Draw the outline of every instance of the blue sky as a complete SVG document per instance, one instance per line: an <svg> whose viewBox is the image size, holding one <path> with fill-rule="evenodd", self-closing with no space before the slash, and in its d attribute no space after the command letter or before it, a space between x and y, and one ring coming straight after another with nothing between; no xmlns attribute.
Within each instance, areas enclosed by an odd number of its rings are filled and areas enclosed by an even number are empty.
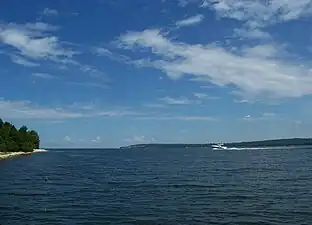
<svg viewBox="0 0 312 225"><path fill-rule="evenodd" d="M312 0L270 0L157 0L153 1L139 0L103 0L91 1L57 0L53 1L35 0L24 2L13 0L5 0L0 2L0 70L1 78L0 101L0 117L19 126L23 124L40 132L42 147L116 147L135 143L168 142L202 143L214 141L233 141L291 137L310 137L312 132L311 114L312 74L311 59L312 53L311 30Z"/></svg>

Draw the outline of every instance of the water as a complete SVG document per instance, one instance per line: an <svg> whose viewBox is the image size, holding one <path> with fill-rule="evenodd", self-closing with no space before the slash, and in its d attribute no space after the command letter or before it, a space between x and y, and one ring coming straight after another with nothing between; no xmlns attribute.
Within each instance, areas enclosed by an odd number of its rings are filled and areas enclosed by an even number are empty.
<svg viewBox="0 0 312 225"><path fill-rule="evenodd" d="M180 224L240 224L244 225L259 224L312 224L312 149L289 149L230 151L213 151L209 149L158 149L142 150L138 149L112 150L57 150L8 160L0 162L0 224L24 225L29 224L33 225L62 224L66 225L79 224L140 224L144 225L165 224L171 225Z"/></svg>

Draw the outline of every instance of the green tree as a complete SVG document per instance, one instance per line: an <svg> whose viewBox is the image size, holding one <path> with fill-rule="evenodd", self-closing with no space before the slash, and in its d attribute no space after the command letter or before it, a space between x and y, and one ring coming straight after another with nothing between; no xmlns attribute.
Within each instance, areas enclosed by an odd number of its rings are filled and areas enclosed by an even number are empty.
<svg viewBox="0 0 312 225"><path fill-rule="evenodd" d="M32 129L29 133L28 131L29 138L31 142L32 143L33 143L35 149L38 149L40 145L40 140L39 136L37 132L33 130Z"/></svg>
<svg viewBox="0 0 312 225"><path fill-rule="evenodd" d="M20 146L21 150L21 151L26 152L32 152L34 148L34 145L30 142L22 142Z"/></svg>
<svg viewBox="0 0 312 225"><path fill-rule="evenodd" d="M26 133L28 130L27 126L23 125L24 126L20 127L19 132L24 133Z"/></svg>
<svg viewBox="0 0 312 225"><path fill-rule="evenodd" d="M9 135L11 140L16 143L17 149L14 151L18 151L21 150L20 141L21 143L20 135L18 131L15 127L16 126L12 125Z"/></svg>
<svg viewBox="0 0 312 225"><path fill-rule="evenodd" d="M19 149L17 144L11 137L7 140L6 145L7 152L15 152L19 151Z"/></svg>
<svg viewBox="0 0 312 225"><path fill-rule="evenodd" d="M8 141L9 136L10 138L10 133L12 126L10 123L6 122L3 124L2 131L2 135L6 141L7 139Z"/></svg>
<svg viewBox="0 0 312 225"><path fill-rule="evenodd" d="M6 145L6 141L0 134L0 152L6 152L7 150Z"/></svg>
<svg viewBox="0 0 312 225"><path fill-rule="evenodd" d="M29 152L36 148L39 148L40 143L40 139L38 134L35 130L28 131L28 129L25 125L21 127L17 130L15 126L8 122L4 122L4 121L0 119L0 152L6 152L4 151L11 152L20 151Z"/></svg>

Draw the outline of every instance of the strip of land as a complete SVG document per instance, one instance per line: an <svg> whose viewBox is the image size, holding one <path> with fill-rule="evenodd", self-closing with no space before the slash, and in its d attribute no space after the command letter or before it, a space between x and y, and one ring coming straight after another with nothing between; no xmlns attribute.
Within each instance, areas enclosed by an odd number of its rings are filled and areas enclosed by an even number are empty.
<svg viewBox="0 0 312 225"><path fill-rule="evenodd" d="M233 142L231 143L222 143L227 147L237 147L235 148L244 147L274 147L295 146L312 146L312 138L290 138L286 139L277 139L258 141ZM120 147L121 149L134 148L187 148L191 147L198 148L211 148L212 145L217 143L195 144L185 144L181 143L169 144L158 144L154 143L156 144L140 144L125 146Z"/></svg>
<svg viewBox="0 0 312 225"><path fill-rule="evenodd" d="M49 150L41 149L34 149L34 151L30 152L0 152L0 160L8 159L13 157L27 155L37 153L46 152Z"/></svg>

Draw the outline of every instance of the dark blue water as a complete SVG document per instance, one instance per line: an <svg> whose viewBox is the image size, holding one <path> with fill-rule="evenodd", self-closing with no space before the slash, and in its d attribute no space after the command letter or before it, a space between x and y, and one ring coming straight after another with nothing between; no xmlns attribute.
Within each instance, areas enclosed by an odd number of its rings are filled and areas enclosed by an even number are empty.
<svg viewBox="0 0 312 225"><path fill-rule="evenodd" d="M208 149L190 149L166 149L142 150L138 149L112 150L57 150L8 160L0 162L0 224L25 225L62 224L66 225L77 224L140 224L144 225L161 224L240 224L244 225L259 224L312 224L312 149L228 151L212 151Z"/></svg>

